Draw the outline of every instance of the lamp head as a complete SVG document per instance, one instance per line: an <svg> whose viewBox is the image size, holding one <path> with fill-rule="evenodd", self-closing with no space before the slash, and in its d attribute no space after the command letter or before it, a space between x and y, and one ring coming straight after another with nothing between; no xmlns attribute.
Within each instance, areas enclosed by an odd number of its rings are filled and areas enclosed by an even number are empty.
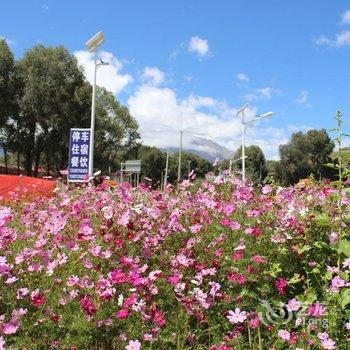
<svg viewBox="0 0 350 350"><path fill-rule="evenodd" d="M85 44L89 52L93 52L105 41L104 34L100 31L96 34L90 39Z"/></svg>
<svg viewBox="0 0 350 350"><path fill-rule="evenodd" d="M267 112L261 115L259 115L259 117L264 118L266 118L271 116L275 113L271 111L270 111L268 112Z"/></svg>

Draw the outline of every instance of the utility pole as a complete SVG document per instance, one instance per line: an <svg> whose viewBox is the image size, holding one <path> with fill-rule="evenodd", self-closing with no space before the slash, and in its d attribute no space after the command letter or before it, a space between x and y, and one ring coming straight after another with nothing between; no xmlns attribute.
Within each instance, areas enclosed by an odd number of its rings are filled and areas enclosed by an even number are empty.
<svg viewBox="0 0 350 350"><path fill-rule="evenodd" d="M169 149L167 150L166 165L165 169L164 184L164 190L166 189L167 185L168 174L169 158Z"/></svg>
<svg viewBox="0 0 350 350"><path fill-rule="evenodd" d="M180 134L180 147L179 151L178 168L178 181L177 186L178 184L178 191L180 188L181 170L181 164L182 148L182 140L183 132L181 129Z"/></svg>

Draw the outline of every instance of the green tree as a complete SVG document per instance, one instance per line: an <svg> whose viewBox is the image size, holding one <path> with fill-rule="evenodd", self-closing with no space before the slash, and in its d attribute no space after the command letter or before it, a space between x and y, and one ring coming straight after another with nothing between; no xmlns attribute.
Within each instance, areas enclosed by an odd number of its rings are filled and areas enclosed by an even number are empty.
<svg viewBox="0 0 350 350"><path fill-rule="evenodd" d="M245 154L247 158L245 159L246 175L248 179L254 183L260 183L264 180L267 175L268 171L266 165L266 160L263 152L260 147L255 145L252 145L245 148ZM234 160L240 158L242 154L242 147L239 147L235 153ZM236 162L232 164L240 170L242 169L242 161Z"/></svg>
<svg viewBox="0 0 350 350"><path fill-rule="evenodd" d="M283 185L288 185L297 183L301 179L306 178L312 174L319 179L329 174L329 171L323 164L331 162L331 154L334 148L334 144L327 134L326 130L322 129L320 130L310 130L305 134L301 132L295 133L292 136L289 142L285 145L281 145L279 149L280 156L280 160L275 169L276 179Z"/></svg>
<svg viewBox="0 0 350 350"><path fill-rule="evenodd" d="M7 174L7 154L8 150L11 146L11 138L13 134L13 124L18 114L18 99L15 72L15 68L14 57L7 43L4 39L0 39L0 147L3 148L6 172Z"/></svg>
<svg viewBox="0 0 350 350"><path fill-rule="evenodd" d="M119 169L121 160L131 159L136 157L138 149L140 146L140 136L138 130L138 124L134 117L132 117L127 107L120 105L112 93L103 88L98 88L97 92L96 111L95 144L95 157L94 164L95 168L102 170L106 172L109 168L113 171Z"/></svg>
<svg viewBox="0 0 350 350"><path fill-rule="evenodd" d="M141 146L139 150L138 157L141 161L141 177L145 178L146 177L152 180L152 186L156 187L160 185L160 182L162 178L162 172L164 171L166 164L166 154L157 148L155 147Z"/></svg>
<svg viewBox="0 0 350 350"><path fill-rule="evenodd" d="M35 176L37 176L42 155L45 154L48 172L51 166L50 159L56 159L56 168L63 165L67 159L68 149L68 132L71 127L82 126L88 126L89 114L89 95L82 70L78 65L76 58L67 51L63 46L55 47L46 47L39 45L26 52L22 60L18 62L18 72L22 87L22 92L20 101L22 134L23 154L26 172L31 176L33 163L35 163Z"/></svg>

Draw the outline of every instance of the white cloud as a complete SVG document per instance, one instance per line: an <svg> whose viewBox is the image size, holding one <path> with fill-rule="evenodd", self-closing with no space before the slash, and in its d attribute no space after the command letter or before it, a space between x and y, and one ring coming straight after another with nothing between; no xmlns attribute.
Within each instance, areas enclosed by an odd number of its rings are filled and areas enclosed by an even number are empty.
<svg viewBox="0 0 350 350"><path fill-rule="evenodd" d="M203 57L209 54L209 47L208 40L201 38L197 36L195 36L191 38L188 46L188 50L193 53L197 54L199 57Z"/></svg>
<svg viewBox="0 0 350 350"><path fill-rule="evenodd" d="M350 24L350 10L346 10L348 11L343 12L341 19L341 24L346 25Z"/></svg>
<svg viewBox="0 0 350 350"><path fill-rule="evenodd" d="M128 101L128 106L132 115L137 119L144 144L163 148L179 146L179 131L184 130L183 142L185 148L201 150L201 146L192 143L195 138L199 136L209 139L234 152L241 144L241 124L239 119L234 117L237 108L228 105L224 102L208 97L192 94L182 99L177 96L175 91L166 87L158 87L145 84L138 87ZM262 134L261 130L267 121L264 122L251 124L247 132L247 144L257 144L264 150L268 159L276 158L278 154L278 145L288 141L287 130L276 128L266 128ZM253 118L257 113L256 108L250 107L246 112L246 119Z"/></svg>
<svg viewBox="0 0 350 350"><path fill-rule="evenodd" d="M242 82L244 82L249 83L250 79L245 73L239 73L236 75L236 79Z"/></svg>
<svg viewBox="0 0 350 350"><path fill-rule="evenodd" d="M142 75L142 79L152 85L157 86L163 83L165 78L165 73L158 68L156 67L150 67L146 66Z"/></svg>
<svg viewBox="0 0 350 350"><path fill-rule="evenodd" d="M44 11L48 11L49 9L48 5L46 4L45 4L41 6L41 9Z"/></svg>
<svg viewBox="0 0 350 350"><path fill-rule="evenodd" d="M253 93L246 94L244 97L245 100L249 102L253 102L257 100L264 99L271 99L274 94L276 94L280 93L280 90L279 89L275 89L271 87L262 87L264 88L255 89Z"/></svg>
<svg viewBox="0 0 350 350"><path fill-rule="evenodd" d="M309 92L306 90L302 90L300 93L299 97L295 100L296 103L301 106L309 107L313 106L309 103L308 99L309 97Z"/></svg>
<svg viewBox="0 0 350 350"><path fill-rule="evenodd" d="M350 31L346 30L345 30L335 35L337 36L333 39L328 38L324 36L319 37L315 42L317 45L321 45L338 48L346 46L350 46Z"/></svg>
<svg viewBox="0 0 350 350"><path fill-rule="evenodd" d="M114 94L117 94L125 88L129 84L133 82L133 77L128 74L123 74L119 72L122 70L123 65L112 53L104 51L99 52L99 56L103 61L110 64L106 66L102 66L98 68L97 77L97 85L105 88L110 91ZM74 53L79 63L84 69L85 75L87 79L90 83L93 83L94 71L94 54L86 51L78 51Z"/></svg>

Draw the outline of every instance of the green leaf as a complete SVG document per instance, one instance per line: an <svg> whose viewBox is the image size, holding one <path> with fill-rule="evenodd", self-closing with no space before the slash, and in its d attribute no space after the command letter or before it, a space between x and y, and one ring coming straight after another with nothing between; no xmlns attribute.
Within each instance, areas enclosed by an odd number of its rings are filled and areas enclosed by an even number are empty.
<svg viewBox="0 0 350 350"><path fill-rule="evenodd" d="M343 271L340 271L338 274L343 280L348 281L349 279L349 275Z"/></svg>
<svg viewBox="0 0 350 350"><path fill-rule="evenodd" d="M328 215L324 213L316 215L315 220L315 221L318 225L323 226L330 224L330 219Z"/></svg>
<svg viewBox="0 0 350 350"><path fill-rule="evenodd" d="M311 250L311 247L309 245L305 245L301 247L298 247L297 250L300 255L301 254L310 250Z"/></svg>
<svg viewBox="0 0 350 350"><path fill-rule="evenodd" d="M348 240L342 239L344 240L340 240L340 242L338 244L338 250L337 248L338 253L343 253L345 256L350 257L350 242Z"/></svg>
<svg viewBox="0 0 350 350"><path fill-rule="evenodd" d="M289 285L294 284L295 284L301 281L301 277L300 274L294 274L294 276L290 279L289 279L288 283Z"/></svg>
<svg viewBox="0 0 350 350"><path fill-rule="evenodd" d="M334 169L337 169L336 165L332 163L326 163L321 165L323 165L323 166Z"/></svg>
<svg viewBox="0 0 350 350"><path fill-rule="evenodd" d="M343 289L341 293L340 302L343 309L349 304L350 304L350 290L348 289Z"/></svg>
<svg viewBox="0 0 350 350"><path fill-rule="evenodd" d="M281 264L279 263L273 263L271 268L268 272L267 270L266 273L273 277L276 277L278 273L282 271L282 269L280 267Z"/></svg>

